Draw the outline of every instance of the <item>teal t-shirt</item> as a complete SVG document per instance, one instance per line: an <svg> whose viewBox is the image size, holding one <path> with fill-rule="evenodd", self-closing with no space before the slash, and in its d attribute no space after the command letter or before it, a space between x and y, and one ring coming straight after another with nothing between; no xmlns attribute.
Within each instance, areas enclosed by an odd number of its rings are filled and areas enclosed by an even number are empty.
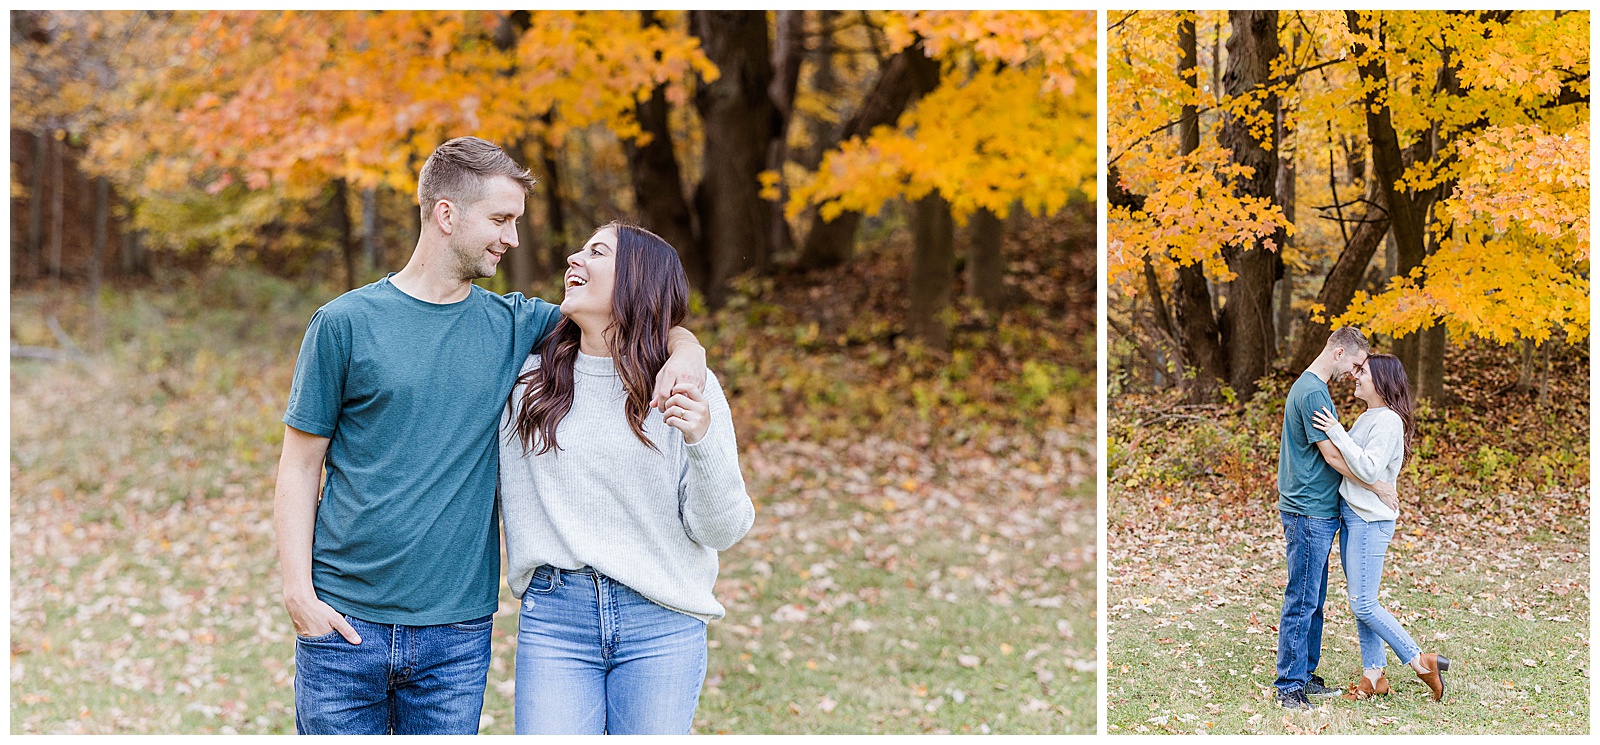
<svg viewBox="0 0 1600 745"><path fill-rule="evenodd" d="M1291 387L1285 405L1278 470L1279 510L1291 514L1320 518L1336 518L1340 515L1338 490L1342 477L1323 457L1316 443L1328 439L1327 435L1314 427L1313 414L1324 407L1337 415L1327 384L1308 370Z"/></svg>
<svg viewBox="0 0 1600 745"><path fill-rule="evenodd" d="M438 305L406 295L385 278L336 298L313 314L303 341L283 422L307 433L330 438L322 498L316 515L311 576L318 597L340 612L373 622L421 626L461 622L491 614L498 608L499 553L497 524L498 422L523 360L560 318L558 306L512 293L502 297L474 285L466 300Z"/></svg>

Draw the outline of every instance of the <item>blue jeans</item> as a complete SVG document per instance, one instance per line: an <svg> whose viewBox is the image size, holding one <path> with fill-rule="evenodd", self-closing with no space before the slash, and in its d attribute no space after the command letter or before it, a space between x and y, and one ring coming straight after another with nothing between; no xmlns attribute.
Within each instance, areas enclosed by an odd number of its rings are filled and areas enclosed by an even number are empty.
<svg viewBox="0 0 1600 745"><path fill-rule="evenodd" d="M1280 512L1287 546L1288 577L1279 627L1276 688L1281 694L1304 688L1320 661L1329 558L1334 538L1340 527L1340 518L1316 518Z"/></svg>
<svg viewBox="0 0 1600 745"><path fill-rule="evenodd" d="M1363 669L1384 668L1386 660L1383 643L1387 642L1402 662L1408 664L1422 652L1420 648L1392 615L1380 606L1378 596L1386 550L1393 536L1395 521L1368 522L1348 506L1341 503L1343 525L1340 536L1341 559L1347 582L1350 608L1357 621Z"/></svg>
<svg viewBox="0 0 1600 745"><path fill-rule="evenodd" d="M660 606L620 583L591 569L570 571L544 566L537 568L523 599L520 613L515 675L515 732L519 734L687 734L691 727L707 665L706 624L701 620Z"/></svg>
<svg viewBox="0 0 1600 745"><path fill-rule="evenodd" d="M491 654L492 615L457 624L413 626L374 623L344 615L361 639L359 646L348 643L337 631L324 636L296 638L295 717L298 734L477 734Z"/></svg>

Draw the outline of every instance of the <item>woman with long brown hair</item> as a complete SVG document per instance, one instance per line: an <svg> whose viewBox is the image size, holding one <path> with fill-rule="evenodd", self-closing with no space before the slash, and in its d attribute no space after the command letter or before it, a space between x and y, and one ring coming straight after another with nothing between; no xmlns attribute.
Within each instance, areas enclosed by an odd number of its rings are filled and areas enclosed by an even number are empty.
<svg viewBox="0 0 1600 745"><path fill-rule="evenodd" d="M1443 675L1451 661L1434 653L1425 653L1390 613L1379 604L1379 587L1387 547L1392 539L1399 514L1398 504L1384 501L1366 485L1381 482L1395 483L1405 460L1411 456L1415 427L1414 407L1408 380L1400 360L1393 355L1374 354L1352 372L1356 397L1368 405L1348 433L1326 408L1313 414L1315 426L1327 434L1359 481L1346 476L1340 485L1341 507L1340 554L1347 581L1350 609L1356 618L1364 673L1343 697L1353 701L1390 693L1390 686L1384 675L1386 642L1401 661L1411 667L1428 687L1434 701L1441 700L1445 687Z"/></svg>
<svg viewBox="0 0 1600 745"><path fill-rule="evenodd" d="M523 367L501 423L500 497L509 559L508 582L521 601L515 676L515 729L517 733L616 734L688 733L706 671L706 623L725 614L712 592L718 569L717 554L743 537L753 522L753 507L740 474L731 414L718 380L708 370L704 392L681 384L658 410L650 402L654 378L667 358L667 333L688 314L688 286L675 249L657 236L636 226L615 223L602 227L568 260L561 322Z"/></svg>

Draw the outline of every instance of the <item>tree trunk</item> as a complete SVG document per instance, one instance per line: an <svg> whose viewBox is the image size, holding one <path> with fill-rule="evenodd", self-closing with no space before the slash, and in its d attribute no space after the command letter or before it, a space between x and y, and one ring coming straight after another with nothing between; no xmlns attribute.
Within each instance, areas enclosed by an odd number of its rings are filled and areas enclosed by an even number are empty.
<svg viewBox="0 0 1600 745"><path fill-rule="evenodd" d="M52 153L53 179L52 208L50 238L49 274L52 281L58 281L61 275L63 243L65 228L64 210L65 164L65 143L57 142L51 149Z"/></svg>
<svg viewBox="0 0 1600 745"><path fill-rule="evenodd" d="M554 273L562 272L567 254L574 250L569 244L573 239L568 233L565 207L562 197L562 171L555 146L542 139L540 145L541 165L544 177L544 191L549 244L546 248L545 270ZM544 116L547 125L554 117L549 111Z"/></svg>
<svg viewBox="0 0 1600 745"><path fill-rule="evenodd" d="M1216 103L1220 104L1223 100L1224 85L1222 75L1223 45L1223 25L1220 21L1216 26L1213 40L1212 71L1212 88Z"/></svg>
<svg viewBox="0 0 1600 745"><path fill-rule="evenodd" d="M1387 103L1390 88L1385 61L1375 54L1358 64L1357 70L1366 92L1363 103L1373 164L1373 177L1382 189L1389 212L1390 228L1394 235L1398 262L1396 272L1404 277L1424 261L1424 214L1419 214L1409 196L1395 187L1404 170L1403 154ZM1347 25L1356 38L1351 50L1358 59L1371 52L1365 39L1375 35L1377 47L1381 48L1383 36L1381 25L1374 30L1363 29L1358 11L1346 11ZM1417 372L1421 347L1416 333L1395 339L1394 351L1408 371Z"/></svg>
<svg viewBox="0 0 1600 745"><path fill-rule="evenodd" d="M1185 363L1196 368L1194 377L1182 376L1191 402L1197 403L1216 399L1220 381L1226 377L1227 362L1213 308L1213 297L1202 267L1198 264L1179 265L1176 271L1176 285L1171 294L1173 316ZM1198 65L1197 30L1193 20L1180 23L1178 31L1180 52L1178 70L1192 88L1198 85L1195 75L1185 73L1196 70ZM1178 128L1180 154L1187 155L1198 149L1200 140L1199 113L1196 104L1182 107Z"/></svg>
<svg viewBox="0 0 1600 745"><path fill-rule="evenodd" d="M378 233L380 224L378 191L376 187L368 187L362 190L362 220L361 237L363 262L368 272L380 267L380 242Z"/></svg>
<svg viewBox="0 0 1600 745"><path fill-rule="evenodd" d="M967 278L966 287L967 295L978 299L986 310L995 315L1003 311L1009 298L1004 280L1005 268L1002 246L1005 224L1001 219L988 209L980 209L971 216L968 223Z"/></svg>
<svg viewBox="0 0 1600 745"><path fill-rule="evenodd" d="M778 114L769 93L773 77L766 11L695 11L690 12L690 27L707 57L721 72L716 81L699 80L694 100L704 126L703 171L695 201L705 249L710 261L706 294L709 305L718 307L727 299L730 279L748 270L765 270L770 256L771 205L760 197L759 173L765 168L769 145L777 132Z"/></svg>
<svg viewBox="0 0 1600 745"><path fill-rule="evenodd" d="M841 12L834 10L819 10L818 15L818 41L812 54L815 63L811 74L810 89L816 95L826 100L833 100L838 84L834 57L835 53L834 28L837 18ZM818 168L834 134L826 120L814 114L805 114L808 143L794 156L804 167L813 171Z"/></svg>
<svg viewBox="0 0 1600 745"><path fill-rule="evenodd" d="M914 237L911 272L910 305L907 321L907 332L913 338L921 341L932 350L949 351L949 328L943 316L950 303L954 279L954 225L948 203L936 190L914 203L913 229Z"/></svg>
<svg viewBox="0 0 1600 745"><path fill-rule="evenodd" d="M95 180L94 213L88 295L91 308L98 308L108 230L110 190L109 180L104 176L97 176Z"/></svg>
<svg viewBox="0 0 1600 745"><path fill-rule="evenodd" d="M1279 257L1256 240L1244 245L1224 246L1223 257L1235 277L1227 286L1227 299L1220 316L1223 344L1227 351L1228 382L1240 400L1247 400L1255 394L1258 380L1268 372L1274 338L1272 291ZM1227 44L1228 58L1225 83L1230 99L1268 84L1272 63L1279 55L1277 11L1228 11L1232 30ZM1232 162L1252 167L1253 175L1235 182L1237 196L1270 199L1274 196L1276 181L1275 141L1263 145L1249 132L1249 124L1241 116L1225 115L1219 143L1230 150ZM1266 95L1258 106L1271 113L1277 109L1277 95Z"/></svg>
<svg viewBox="0 0 1600 745"><path fill-rule="evenodd" d="M347 181L341 177L333 180L328 203L331 227L342 254L343 265L347 289L358 288L360 275L357 268L358 246L349 212Z"/></svg>
<svg viewBox="0 0 1600 745"><path fill-rule="evenodd" d="M787 253L793 250L793 236L783 209L788 200L787 182L783 177L784 165L789 161L788 132L793 119L794 102L805 48L804 39L804 10L777 10L776 15L776 34L773 56L774 75L769 92L778 114L777 130L769 146L767 169L778 174L778 199L769 203L772 224L771 247L773 254Z"/></svg>
<svg viewBox="0 0 1600 745"><path fill-rule="evenodd" d="M1276 198L1288 222L1293 224L1295 220L1296 194L1296 176L1295 159L1283 145L1287 141L1285 101L1280 99L1276 114L1275 135L1278 143L1279 167L1276 185ZM1293 239L1285 233L1279 244L1281 276L1278 282L1277 337L1276 349L1278 354L1288 354L1292 333L1292 304L1294 288L1293 273L1287 262L1282 260L1284 253L1292 243ZM1300 35L1297 31L1293 36L1293 56L1298 54L1300 43Z"/></svg>
<svg viewBox="0 0 1600 745"><path fill-rule="evenodd" d="M854 137L865 137L874 127L894 124L910 104L938 86L940 69L938 62L929 58L920 41L898 53L885 64L875 84L858 109L844 125L835 141L842 142ZM861 213L847 210L831 221L814 221L803 242L799 257L799 265L806 268L825 268L845 263L853 253L855 233L861 219Z"/></svg>
<svg viewBox="0 0 1600 745"><path fill-rule="evenodd" d="M39 275L43 254L43 207L46 197L45 176L50 156L50 137L45 130L35 133L35 144L30 173L31 181L30 185L26 253L29 262L28 271L35 276Z"/></svg>
<svg viewBox="0 0 1600 745"><path fill-rule="evenodd" d="M534 231L534 222L528 216L533 207L531 194L524 194L524 217L516 222L518 247L507 252L505 258L505 267L510 290L530 294L541 269L550 270L542 266L541 241ZM528 164L529 136L523 136L503 148L519 164Z"/></svg>
<svg viewBox="0 0 1600 745"><path fill-rule="evenodd" d="M1538 392L1538 404L1542 406L1549 402L1549 387L1554 339L1548 339L1540 345L1541 359Z"/></svg>
<svg viewBox="0 0 1600 745"><path fill-rule="evenodd" d="M695 235L693 212L686 197L669 121L670 112L664 84L655 88L648 99L635 104L635 116L642 130L649 135L649 142L642 146L635 140L625 140L623 144L628 160L635 203L646 228L659 235L677 250L691 286L705 293L709 276L709 263ZM641 10L641 25L645 28L661 25L653 10Z"/></svg>
<svg viewBox="0 0 1600 745"><path fill-rule="evenodd" d="M1349 241L1324 279L1316 301L1323 306L1322 316L1326 319L1337 317L1346 311L1365 274L1366 269L1389 230L1389 226L1383 193L1377 184L1369 182L1365 198L1372 204L1361 217ZM1319 321L1306 318L1295 341L1290 370L1305 370L1324 348L1331 329L1327 320Z"/></svg>

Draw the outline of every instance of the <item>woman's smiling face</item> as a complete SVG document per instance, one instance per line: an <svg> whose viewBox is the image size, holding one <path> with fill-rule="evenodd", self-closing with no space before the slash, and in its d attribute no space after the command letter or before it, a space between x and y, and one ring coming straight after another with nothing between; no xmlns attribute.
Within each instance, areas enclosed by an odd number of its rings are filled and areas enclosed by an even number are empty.
<svg viewBox="0 0 1600 745"><path fill-rule="evenodd" d="M586 317L607 324L611 319L612 296L615 279L618 236L615 228L607 227L598 230L580 250L570 255L567 260L569 267L565 275L564 292L561 308L563 314L575 320Z"/></svg>

